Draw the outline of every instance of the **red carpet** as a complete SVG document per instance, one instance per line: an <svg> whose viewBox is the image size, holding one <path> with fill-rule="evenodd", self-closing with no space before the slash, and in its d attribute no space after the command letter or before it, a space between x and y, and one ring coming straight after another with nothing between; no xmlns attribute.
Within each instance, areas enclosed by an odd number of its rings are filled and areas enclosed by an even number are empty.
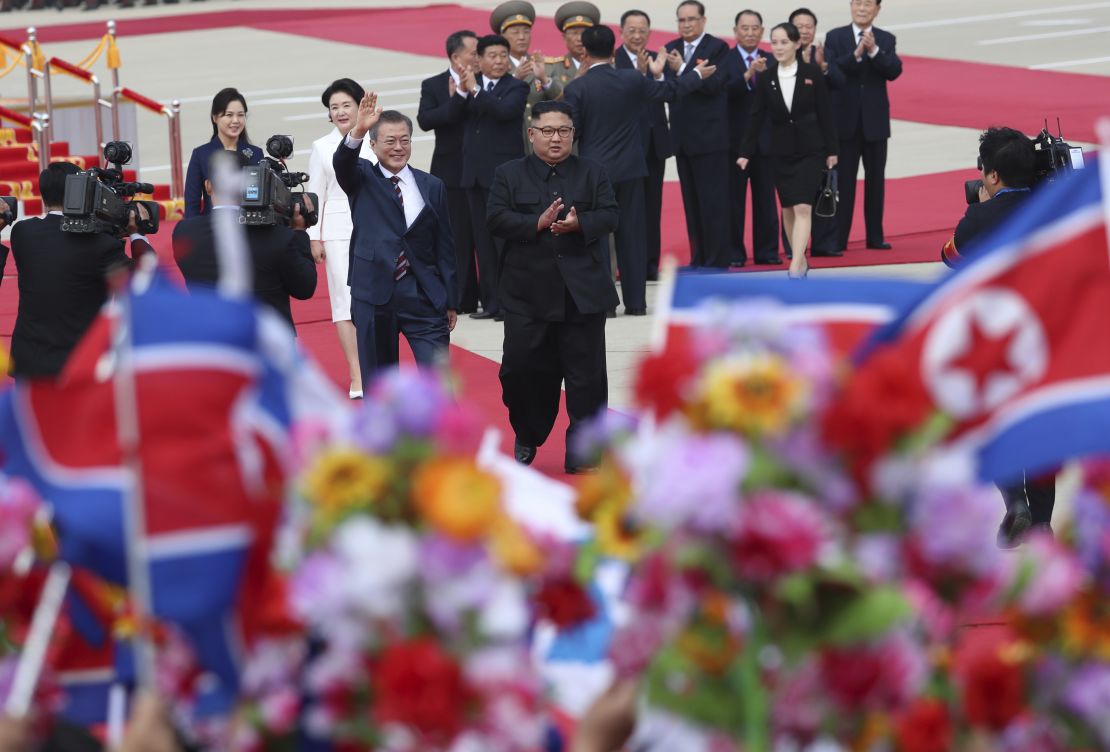
<svg viewBox="0 0 1110 752"><path fill-rule="evenodd" d="M993 123L1005 123L1033 133L1042 129L1044 117L1060 118L1067 138L1095 142L1094 123L1110 99L1110 81L1108 77L965 62L959 60L904 55L905 72L892 88L893 117L910 121L981 129ZM467 27L481 34L488 30L488 11L449 4L420 7L369 9L282 10L269 13L258 9L203 13L117 21L126 74L128 36L239 26L432 56L443 57L443 41L450 32ZM39 38L43 43L98 39L105 31L100 21L40 27ZM534 37L536 46L548 54L559 54L566 48L551 19L543 16L536 23ZM652 36L651 45L656 48L673 38L668 18ZM0 29L0 34L15 41L25 38L25 28Z"/></svg>

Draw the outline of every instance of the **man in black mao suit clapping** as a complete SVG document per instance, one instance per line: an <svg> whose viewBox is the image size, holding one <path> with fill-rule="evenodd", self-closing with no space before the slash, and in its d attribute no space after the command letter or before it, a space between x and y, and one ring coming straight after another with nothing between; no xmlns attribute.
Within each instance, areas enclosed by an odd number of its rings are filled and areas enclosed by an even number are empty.
<svg viewBox="0 0 1110 752"><path fill-rule="evenodd" d="M688 0L677 7L677 18L680 37L666 44L669 76L680 76L703 60L716 67L718 74L702 81L699 87L687 94L679 96L670 106L672 147L676 156L691 251L691 265L725 268L729 265L729 214L728 191L730 163L728 159L729 137L727 86L724 64L729 48L725 42L705 32L706 18L703 4L697 0Z"/></svg>
<svg viewBox="0 0 1110 752"><path fill-rule="evenodd" d="M855 203L856 178L861 157L864 165L864 209L867 248L890 249L883 232L883 217L885 198L885 168L890 134L890 104L886 85L902 74L902 63L897 54L895 35L874 27L874 21L881 9L881 0L851 0L852 24L830 30L825 39L825 60L838 69L836 77L841 83L832 87L831 95L839 137L838 179L840 200L836 218L814 225L814 255L840 255L846 247L850 233Z"/></svg>
<svg viewBox="0 0 1110 752"><path fill-rule="evenodd" d="M573 131L572 109L566 102L547 101L534 104L529 135L534 154L500 165L495 174L488 202L488 222L491 233L505 240L498 288L505 319L504 351L500 374L503 396L516 437L514 455L521 463L530 464L552 429L560 405L561 385L565 383L569 422L565 468L570 474L584 469L583 460L574 454L573 434L583 422L607 407L607 386L605 335L606 312L617 305L617 297L603 254L608 253L607 237L618 224L618 205L602 165L572 155Z"/></svg>

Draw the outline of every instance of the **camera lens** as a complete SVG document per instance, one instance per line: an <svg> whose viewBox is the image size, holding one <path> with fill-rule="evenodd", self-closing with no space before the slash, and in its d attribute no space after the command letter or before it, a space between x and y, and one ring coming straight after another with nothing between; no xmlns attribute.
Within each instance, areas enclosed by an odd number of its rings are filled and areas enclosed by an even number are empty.
<svg viewBox="0 0 1110 752"><path fill-rule="evenodd" d="M126 164L130 162L132 157L132 151L130 143L119 141L114 141L106 144L104 148L104 156L106 161L113 164Z"/></svg>
<svg viewBox="0 0 1110 752"><path fill-rule="evenodd" d="M285 159L289 157L293 154L293 141L291 136L285 135L273 135L268 140L266 144L266 151L272 156L278 159Z"/></svg>

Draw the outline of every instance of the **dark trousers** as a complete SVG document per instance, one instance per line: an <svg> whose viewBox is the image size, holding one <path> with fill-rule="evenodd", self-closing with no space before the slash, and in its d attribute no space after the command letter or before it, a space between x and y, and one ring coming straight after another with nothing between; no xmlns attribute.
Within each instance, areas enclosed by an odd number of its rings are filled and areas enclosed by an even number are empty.
<svg viewBox="0 0 1110 752"><path fill-rule="evenodd" d="M864 141L861 124L852 138L839 140L837 172L838 176L839 202L835 219L814 219L814 248L821 251L842 250L846 248L852 225L854 211L859 165L862 159L864 170L864 213L867 244L872 245L884 242L883 218L885 199L885 170L888 148L888 140Z"/></svg>
<svg viewBox="0 0 1110 752"><path fill-rule="evenodd" d="M466 190L458 187L450 187L445 190L456 254L459 313L473 312L477 310L479 299L478 278L476 269L474 236Z"/></svg>
<svg viewBox="0 0 1110 752"><path fill-rule="evenodd" d="M368 383L377 369L390 367L399 363L399 334L403 334L408 342L418 365L426 367L436 366L445 355L449 345L449 333L446 312L437 310L420 288L415 276L410 272L395 283L393 297L385 305L376 305L356 298L352 299L352 320L356 328L359 361L364 383Z"/></svg>
<svg viewBox="0 0 1110 752"><path fill-rule="evenodd" d="M648 152L648 175L644 180L646 268L649 277L657 277L661 252L661 221L664 177L666 160L655 157L653 147Z"/></svg>
<svg viewBox="0 0 1110 752"><path fill-rule="evenodd" d="M676 158L691 249L691 265L724 268L729 265L728 170L728 153L727 149L717 152L695 155L681 155Z"/></svg>
<svg viewBox="0 0 1110 752"><path fill-rule="evenodd" d="M477 186L466 189L471 222L477 254L477 267L478 283L483 310L492 313L500 312L497 297L498 243L489 232L486 217L486 211L488 188Z"/></svg>
<svg viewBox="0 0 1110 752"><path fill-rule="evenodd" d="M551 322L505 311L505 329L503 357L500 374L504 403L509 411L509 420L519 442L528 446L541 446L549 435L558 413L562 386L565 382L567 412L570 420L567 436L568 460L573 460L571 440L573 433L583 421L593 417L606 407L608 395L605 342L606 313L580 314L567 294L567 319L561 322Z"/></svg>
<svg viewBox="0 0 1110 752"><path fill-rule="evenodd" d="M1008 510L1016 503L1026 502L1029 508L1033 524L1050 524L1054 506L1055 498L1056 476L1054 472L1040 477L1032 478L1027 476L1021 481L1008 486L999 486L1002 493Z"/></svg>
<svg viewBox="0 0 1110 752"><path fill-rule="evenodd" d="M643 178L617 182L613 187L619 210L619 224L614 234L617 263L621 278L621 297L626 309L646 309L646 287L645 232Z"/></svg>
<svg viewBox="0 0 1110 752"><path fill-rule="evenodd" d="M778 261L778 246L779 218L771 169L771 158L764 155L756 155L751 158L747 170L741 170L736 164L739 153L729 153L729 219L730 263L741 264L745 262L747 254L744 242L744 232L746 220L746 201L749 186L752 194L752 204L753 260Z"/></svg>

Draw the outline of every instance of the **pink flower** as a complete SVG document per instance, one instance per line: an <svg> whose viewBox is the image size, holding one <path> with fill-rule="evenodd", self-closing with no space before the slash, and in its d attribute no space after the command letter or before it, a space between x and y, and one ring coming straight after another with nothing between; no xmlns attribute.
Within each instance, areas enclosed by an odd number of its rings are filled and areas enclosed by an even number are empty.
<svg viewBox="0 0 1110 752"><path fill-rule="evenodd" d="M40 506L39 499L33 488L25 480L18 478L4 478L0 475L0 568L9 569L20 554L31 545L31 530L34 517Z"/></svg>
<svg viewBox="0 0 1110 752"><path fill-rule="evenodd" d="M671 635L672 630L667 619L649 614L639 614L616 632L610 644L609 657L618 678L635 678L645 671L661 648Z"/></svg>
<svg viewBox="0 0 1110 752"><path fill-rule="evenodd" d="M1019 598L1018 607L1025 613L1032 616L1047 616L1057 613L1073 600L1084 579L1084 569L1074 553L1047 535L1033 535L1020 550L1020 558L1017 564L1017 577L1028 576L1027 584Z"/></svg>
<svg viewBox="0 0 1110 752"><path fill-rule="evenodd" d="M732 539L732 557L740 575L748 579L766 582L788 574L804 570L815 563L822 545L830 532L828 521L816 504L799 495L780 492L764 492L755 496L743 506L737 532Z"/></svg>
<svg viewBox="0 0 1110 752"><path fill-rule="evenodd" d="M258 707L262 723L266 729L272 733L283 733L293 728L298 716L300 701L298 693L293 686L285 686L263 697L258 703Z"/></svg>
<svg viewBox="0 0 1110 752"><path fill-rule="evenodd" d="M821 680L834 701L846 710L855 711L862 707L870 710L893 711L903 707L916 696L926 676L925 660L919 648L904 633L895 633L879 644L827 649L820 656Z"/></svg>

